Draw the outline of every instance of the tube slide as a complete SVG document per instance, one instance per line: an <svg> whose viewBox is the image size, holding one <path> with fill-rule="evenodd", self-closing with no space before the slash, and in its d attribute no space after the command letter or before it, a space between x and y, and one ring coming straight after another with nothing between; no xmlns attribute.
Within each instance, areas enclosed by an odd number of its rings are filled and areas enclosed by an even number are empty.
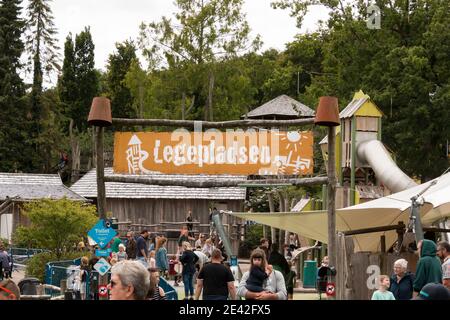
<svg viewBox="0 0 450 320"><path fill-rule="evenodd" d="M399 192L418 185L399 168L392 159L389 153L384 146L381 141L375 140L362 141L357 146L357 155L359 160L370 165L374 171L378 180L382 183L393 193Z"/></svg>

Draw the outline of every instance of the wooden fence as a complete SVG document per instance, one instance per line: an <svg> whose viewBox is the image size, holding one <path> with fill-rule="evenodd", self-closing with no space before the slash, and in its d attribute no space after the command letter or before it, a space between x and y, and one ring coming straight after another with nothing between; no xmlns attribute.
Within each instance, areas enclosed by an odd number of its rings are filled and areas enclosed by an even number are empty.
<svg viewBox="0 0 450 320"><path fill-rule="evenodd" d="M418 261L418 256L413 253L403 252L397 255L392 253L354 252L354 248L353 237L340 234L338 236L337 253L338 251L336 268L337 274L337 280L336 287L338 300L370 300L374 291L378 275L382 274L393 275L393 264L398 259L403 258L408 261L408 270L414 272Z"/></svg>

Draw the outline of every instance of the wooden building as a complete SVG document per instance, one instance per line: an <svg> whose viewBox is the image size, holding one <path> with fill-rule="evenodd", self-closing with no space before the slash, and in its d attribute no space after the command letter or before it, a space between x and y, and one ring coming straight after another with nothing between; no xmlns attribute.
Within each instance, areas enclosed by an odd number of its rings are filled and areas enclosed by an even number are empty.
<svg viewBox="0 0 450 320"><path fill-rule="evenodd" d="M0 237L10 239L12 234L18 226L28 224L27 220L21 212L24 203L27 202L44 198L57 199L67 198L76 201L88 201L64 185L58 174L38 174L16 173L0 173Z"/></svg>
<svg viewBox="0 0 450 320"><path fill-rule="evenodd" d="M215 207L219 210L225 210L239 212L243 210L244 201L246 197L246 188L240 187L218 188L190 188L178 186L163 186L129 183L106 182L106 211L121 222L129 221L128 228L136 231L145 228L153 232L166 235L169 239L168 252L176 253L176 244L181 226L185 221L188 210L192 210L195 233L209 233L209 208ZM96 172L94 168L71 186L71 190L83 196L96 202L97 192ZM212 179L234 179L239 180L246 179L246 176L214 175L171 175L155 174L159 179L178 180L187 180L194 179L198 181ZM238 230L240 230L240 219L223 214L223 223L230 236L234 252L237 252L239 243ZM105 168L105 176L121 176L114 173L112 168ZM145 175L150 178L153 175Z"/></svg>
<svg viewBox="0 0 450 320"><path fill-rule="evenodd" d="M247 113L243 118L254 119L281 120L295 119L306 118L310 118L315 116L315 111L298 101L286 95L281 95L276 98L269 101Z"/></svg>

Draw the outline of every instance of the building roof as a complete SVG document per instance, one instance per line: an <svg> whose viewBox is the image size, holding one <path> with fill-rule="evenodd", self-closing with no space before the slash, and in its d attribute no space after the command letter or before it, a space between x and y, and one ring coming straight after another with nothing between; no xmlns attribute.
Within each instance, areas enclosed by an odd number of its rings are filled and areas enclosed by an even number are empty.
<svg viewBox="0 0 450 320"><path fill-rule="evenodd" d="M286 95L282 95L278 97L249 112L246 116L249 118L257 118L269 116L277 116L283 118L293 118L312 117L315 115L315 111L303 104L298 101L293 99Z"/></svg>
<svg viewBox="0 0 450 320"><path fill-rule="evenodd" d="M344 118L348 118L353 116L356 112L369 98L365 97L365 98L358 99L354 99L340 112L339 116L341 119Z"/></svg>
<svg viewBox="0 0 450 320"><path fill-rule="evenodd" d="M384 195L383 188L378 186L357 185L356 188L359 194L360 198L365 199L375 199L382 198Z"/></svg>
<svg viewBox="0 0 450 320"><path fill-rule="evenodd" d="M303 198L292 208L291 212L301 212L306 206L310 201L312 199L308 198Z"/></svg>
<svg viewBox="0 0 450 320"><path fill-rule="evenodd" d="M32 200L44 198L57 199L61 199L65 197L72 200L85 201L87 200L64 185L59 175L57 174L39 174L17 173L0 173L0 201L6 200L6 197L12 198L15 197L20 197L16 200Z"/></svg>
<svg viewBox="0 0 450 320"><path fill-rule="evenodd" d="M190 188L179 186L165 186L129 183L105 182L107 198L153 199L194 199L229 200L244 200L246 197L246 189L242 187L212 188ZM87 198L97 198L96 168L86 174L81 179L71 186L71 190ZM231 179L242 180L248 178L244 176L218 175L180 175L176 174L172 175L156 174L151 175L145 175L145 177L150 177L162 179L186 181L187 180L206 180ZM113 167L105 168L105 175L112 176L131 176L113 173Z"/></svg>
<svg viewBox="0 0 450 320"><path fill-rule="evenodd" d="M339 115L341 119L349 118L355 115L361 109L361 112L366 116L382 116L383 112L371 101L370 96L366 94L361 90L354 94L352 101L341 111ZM365 105L367 101L370 104ZM367 108L364 110L363 105Z"/></svg>

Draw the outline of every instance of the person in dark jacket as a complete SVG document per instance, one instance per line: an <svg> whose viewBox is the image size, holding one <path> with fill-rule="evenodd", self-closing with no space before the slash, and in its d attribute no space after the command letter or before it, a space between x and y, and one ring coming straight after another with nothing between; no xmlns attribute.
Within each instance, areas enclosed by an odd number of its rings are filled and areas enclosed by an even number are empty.
<svg viewBox="0 0 450 320"><path fill-rule="evenodd" d="M418 251L420 254L420 259L417 266L416 270L415 279L413 285L414 291L416 296L426 284L431 283L442 283L442 273L440 261L436 254L436 243L430 240L425 239L418 242Z"/></svg>
<svg viewBox="0 0 450 320"><path fill-rule="evenodd" d="M288 274L290 270L289 265L286 259L283 255L278 252L279 247L277 243L273 243L272 246L272 252L271 252L268 260L268 264L272 265L274 269L279 271L283 274L284 278Z"/></svg>
<svg viewBox="0 0 450 320"><path fill-rule="evenodd" d="M196 271L195 265L199 258L192 250L192 248L189 242L183 242L183 252L180 258L180 262L182 263L183 269L182 273L184 286L185 296L185 300L187 300L190 293L190 300L194 300L194 294L193 277Z"/></svg>
<svg viewBox="0 0 450 320"><path fill-rule="evenodd" d="M396 300L408 300L412 299L413 295L413 286L414 278L413 274L407 272L407 268L408 262L404 259L397 259L394 264L394 275L391 276L390 280L390 284L389 291L392 292Z"/></svg>
<svg viewBox="0 0 450 320"><path fill-rule="evenodd" d="M127 237L126 248L127 259L132 260L136 259L136 255L137 247L136 240L135 240L133 232L131 232L131 231L127 233Z"/></svg>

